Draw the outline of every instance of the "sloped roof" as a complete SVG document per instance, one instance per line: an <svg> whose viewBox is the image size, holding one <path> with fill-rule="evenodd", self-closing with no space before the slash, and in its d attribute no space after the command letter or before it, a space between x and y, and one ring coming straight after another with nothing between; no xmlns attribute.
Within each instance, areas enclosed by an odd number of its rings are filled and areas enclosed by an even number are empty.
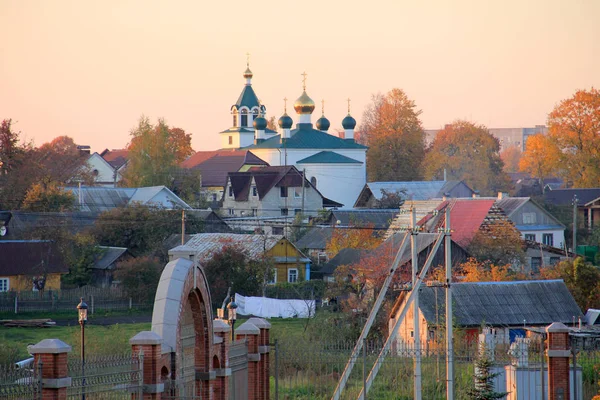
<svg viewBox="0 0 600 400"><path fill-rule="evenodd" d="M600 188L584 188L580 189L557 189L546 191L545 196L545 202L555 205L572 205L573 198L576 194L578 201L578 205L581 206L586 204L600 197Z"/></svg>
<svg viewBox="0 0 600 400"><path fill-rule="evenodd" d="M276 135L260 143L245 147L249 149L256 148L260 149L265 148L280 148L295 149L299 148L312 149L367 149L367 147L350 140L343 139L333 135L314 129L312 124L308 123L297 124L297 128L290 132L292 136L285 141L285 143L281 143L280 135Z"/></svg>
<svg viewBox="0 0 600 400"><path fill-rule="evenodd" d="M439 234L435 233L420 233L415 236L417 248L417 253L419 254L436 242ZM407 232L398 232L386 239L378 248L387 251L390 247L397 252ZM410 244L405 247L401 257L399 266L408 262L412 259ZM406 239L410 241L410 238Z"/></svg>
<svg viewBox="0 0 600 400"><path fill-rule="evenodd" d="M233 107L240 108L245 106L250 109L254 107L259 107L260 105L258 98L253 89L251 85L245 85L236 102Z"/></svg>
<svg viewBox="0 0 600 400"><path fill-rule="evenodd" d="M197 152L181 164L183 168L188 168L200 171L202 179L202 187L221 186L225 186L227 179L227 174L231 172L237 172L245 165L266 166L270 165L259 158L251 152L247 150L220 150L211 152Z"/></svg>
<svg viewBox="0 0 600 400"><path fill-rule="evenodd" d="M274 186L287 186L302 187L302 174L293 166L270 166L268 167L254 167L246 172L232 172L227 174L232 186L234 196L236 201L247 201L251 184L254 179L260 201Z"/></svg>
<svg viewBox="0 0 600 400"><path fill-rule="evenodd" d="M523 225L523 229L529 229L529 227L536 229L555 229L560 227L565 228L564 224L563 224L555 217L534 201L529 197L507 197L496 201L496 205L503 210L506 215L510 218L514 213L526 204L530 203L539 209L542 213L546 214L549 218L555 222L555 225L546 225L544 226L540 225L533 227L529 225ZM521 229L520 226L522 225L518 225L519 229Z"/></svg>
<svg viewBox="0 0 600 400"><path fill-rule="evenodd" d="M98 217L99 213L95 212L62 212L58 213L51 212L47 213L16 211L10 211L11 217L8 223L7 230L7 238L14 239L25 239L25 235L30 231L36 228L45 227L65 227L70 233L77 233L92 227Z"/></svg>
<svg viewBox="0 0 600 400"><path fill-rule="evenodd" d="M308 232L300 239L294 244L301 249L325 249L328 241L331 239L333 232L334 228L329 226L323 227L316 226L314 227L309 227Z"/></svg>
<svg viewBox="0 0 600 400"><path fill-rule="evenodd" d="M79 206L81 211L88 212L104 212L112 209L129 205L135 202L146 205L153 205L170 209L176 206L186 209L192 209L187 204L165 186L153 186L155 187L131 188L91 187L66 187L65 190L73 193L78 199L80 190L83 197L82 202ZM165 192L170 201L168 203L158 203L152 199L161 192Z"/></svg>
<svg viewBox="0 0 600 400"><path fill-rule="evenodd" d="M478 326L482 324L498 326L548 325L553 322L572 323L573 318L583 317L582 312L562 280L535 280L533 281L484 282L453 283L452 288L453 310L455 319L460 326ZM435 323L437 319L443 321L445 317L445 289L436 287L422 287L419 296L419 307L428 323Z"/></svg>
<svg viewBox="0 0 600 400"><path fill-rule="evenodd" d="M397 209L356 209L352 210L331 210L331 220L335 223L340 222L339 225L344 226L363 226L368 224L372 224L376 230L386 230L399 212Z"/></svg>
<svg viewBox="0 0 600 400"><path fill-rule="evenodd" d="M109 163L113 168L118 170L120 168L128 162L128 149L115 149L111 150L105 149L100 155L103 159Z"/></svg>
<svg viewBox="0 0 600 400"><path fill-rule="evenodd" d="M404 202L396 216L390 225L384 237L387 238L396 233L401 229L404 229L409 227L411 223L411 212L406 212L412 208L415 208L416 220L418 221L422 220L426 215L434 210L442 203L442 199L436 199L434 200L409 200Z"/></svg>
<svg viewBox="0 0 600 400"><path fill-rule="evenodd" d="M331 151L322 151L306 158L297 161L297 164L363 164L362 162Z"/></svg>
<svg viewBox="0 0 600 400"><path fill-rule="evenodd" d="M402 182L368 182L366 185L376 199L380 201L383 195L383 190L390 192L404 191L405 193L404 197L409 200L428 200L436 198L442 198L444 194L451 191L456 186L462 183L462 181L406 181Z"/></svg>
<svg viewBox="0 0 600 400"><path fill-rule="evenodd" d="M91 268L94 269L106 270L107 269L113 269L115 265L114 264L118 259L128 251L127 248L120 247L98 246L102 251L101 255L96 261Z"/></svg>
<svg viewBox="0 0 600 400"><path fill-rule="evenodd" d="M199 261L204 261L210 259L214 253L221 251L223 247L229 245L241 248L248 257L252 259L259 259L263 254L264 248L268 251L271 249L284 237L280 235L264 235L244 234L222 233L201 233L192 235L185 245L175 247L170 251L177 251L182 247L195 249Z"/></svg>
<svg viewBox="0 0 600 400"><path fill-rule="evenodd" d="M338 267L344 265L352 265L358 263L366 250L351 248L346 248L341 250L325 264L321 268L318 272L322 274L333 274Z"/></svg>
<svg viewBox="0 0 600 400"><path fill-rule="evenodd" d="M69 270L61 255L55 242L47 240L0 240L0 276L31 275L41 275L44 273L68 273Z"/></svg>

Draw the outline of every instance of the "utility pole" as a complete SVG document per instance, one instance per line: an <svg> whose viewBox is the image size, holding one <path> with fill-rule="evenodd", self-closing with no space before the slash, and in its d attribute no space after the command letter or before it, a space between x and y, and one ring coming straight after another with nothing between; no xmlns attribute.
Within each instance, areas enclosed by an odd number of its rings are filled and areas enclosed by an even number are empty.
<svg viewBox="0 0 600 400"><path fill-rule="evenodd" d="M304 218L305 206L305 167L302 172L302 205L301 207L303 216Z"/></svg>
<svg viewBox="0 0 600 400"><path fill-rule="evenodd" d="M450 213L450 207L447 205L445 212L445 256L446 278L445 292L446 323L446 368L447 380L446 395L447 400L454 400L454 371L453 348L453 319L452 300L451 283L452 277L451 238Z"/></svg>
<svg viewBox="0 0 600 400"><path fill-rule="evenodd" d="M419 317L419 301L418 292L416 292L413 302L413 323L414 345L415 358L414 359L414 400L421 400L421 351ZM415 291L418 272L418 246L417 242L418 228L416 225L416 210L413 204L411 208L411 243L412 265L412 290Z"/></svg>
<svg viewBox="0 0 600 400"><path fill-rule="evenodd" d="M181 227L181 245L184 245L185 243L185 210L182 210Z"/></svg>
<svg viewBox="0 0 600 400"><path fill-rule="evenodd" d="M572 242L573 242L572 246L573 246L572 250L573 254L577 255L576 248L576 244L577 224L577 206L578 200L576 195L574 195L572 203L573 205L573 223Z"/></svg>

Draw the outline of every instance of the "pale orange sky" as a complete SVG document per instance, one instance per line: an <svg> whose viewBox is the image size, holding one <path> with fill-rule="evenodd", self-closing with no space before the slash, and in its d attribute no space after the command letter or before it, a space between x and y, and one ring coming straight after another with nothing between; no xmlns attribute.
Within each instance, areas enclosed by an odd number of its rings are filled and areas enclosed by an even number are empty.
<svg viewBox="0 0 600 400"><path fill-rule="evenodd" d="M580 89L600 86L600 0L516 0L494 1L471 0L319 1L147 1L59 1L0 0L0 119L12 118L23 136L39 145L61 134L73 137L77 143L91 145L93 151L124 147L129 142L129 132L143 113L151 118L164 117L168 123L192 133L194 150L208 150L220 147L218 132L231 126L229 110L244 86L245 53L250 51L254 90L267 108L267 117L282 115L284 96L294 101L301 93L301 72L308 72L307 92L319 105L322 98L326 99L326 114L335 130L346 113L346 98L351 97L353 115L359 120L371 94L401 87L421 110L424 128L436 128L461 117L496 128L541 125L555 104Z"/></svg>

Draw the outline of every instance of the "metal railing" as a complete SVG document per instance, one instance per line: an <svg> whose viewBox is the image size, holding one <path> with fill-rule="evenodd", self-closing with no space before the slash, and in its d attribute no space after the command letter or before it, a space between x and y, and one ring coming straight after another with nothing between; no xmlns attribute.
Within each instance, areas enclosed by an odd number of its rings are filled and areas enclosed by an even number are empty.
<svg viewBox="0 0 600 400"><path fill-rule="evenodd" d="M32 364L21 367L15 364L0 366L0 399L27 399L36 400L41 399L42 389L42 382L41 378L42 364L38 363L37 367Z"/></svg>

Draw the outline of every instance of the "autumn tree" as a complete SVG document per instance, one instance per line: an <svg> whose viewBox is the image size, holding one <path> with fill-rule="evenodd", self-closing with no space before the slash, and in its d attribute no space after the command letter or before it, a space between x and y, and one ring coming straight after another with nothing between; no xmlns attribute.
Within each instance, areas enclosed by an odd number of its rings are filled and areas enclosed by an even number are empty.
<svg viewBox="0 0 600 400"><path fill-rule="evenodd" d="M131 131L131 139L127 149L129 161L127 168L123 174L123 185L130 187L138 187L163 185L172 188L178 165L194 152L191 146L191 135L179 128L169 127L163 119L159 119L156 125L152 125L147 117L141 117L136 128Z"/></svg>
<svg viewBox="0 0 600 400"><path fill-rule="evenodd" d="M380 239L374 236L374 224L368 224L364 226L352 226L343 228L339 227L334 229L331 237L327 243L326 247L326 251L329 257L330 258L334 257L339 251L345 248L364 249L373 249L380 243Z"/></svg>
<svg viewBox="0 0 600 400"><path fill-rule="evenodd" d="M4 119L0 125L0 175L5 175L16 168L23 160L22 156L25 150L19 145L19 132L15 132L12 128L12 119Z"/></svg>
<svg viewBox="0 0 600 400"><path fill-rule="evenodd" d="M552 166L551 170L556 171L567 181L572 182L574 187L583 188L600 186L600 90L593 88L589 90L578 90L571 98L561 101L548 116L548 136L551 142L555 144L559 150L559 158L548 160Z"/></svg>
<svg viewBox="0 0 600 400"><path fill-rule="evenodd" d="M90 155L80 151L72 138L65 136L60 136L36 149L34 154L35 162L39 165L41 177L61 184L77 182L81 182L89 184L93 182L93 176L85 164Z"/></svg>
<svg viewBox="0 0 600 400"><path fill-rule="evenodd" d="M156 258L146 256L144 257L134 258L117 263L115 277L120 281L128 296L137 301L146 302L153 301L163 268L163 263Z"/></svg>
<svg viewBox="0 0 600 400"><path fill-rule="evenodd" d="M382 209L399 209L403 205L406 195L406 190L389 191L381 189L382 196L376 203L373 208Z"/></svg>
<svg viewBox="0 0 600 400"><path fill-rule="evenodd" d="M506 281L525 280L529 278L526 274L514 270L510 264L502 265L498 265L488 262L481 262L474 258L470 258L458 267L461 282L497 282Z"/></svg>
<svg viewBox="0 0 600 400"><path fill-rule="evenodd" d="M561 156L558 146L554 143L550 137L542 133L538 133L528 137L526 144L526 148L519 162L519 171L529 173L533 178L537 178L542 188L544 179L550 176L554 173L558 173L558 163Z"/></svg>
<svg viewBox="0 0 600 400"><path fill-rule="evenodd" d="M419 116L422 112L416 109L414 101L409 99L403 90L396 88L384 95L373 95L372 102L366 109L363 115L363 122L359 129L360 133L360 140L370 147L367 153L367 173L369 181L406 181L417 180L421 178L420 168L425 154L424 133Z"/></svg>
<svg viewBox="0 0 600 400"><path fill-rule="evenodd" d="M32 185L27 192L23 201L22 209L27 211L44 212L62 212L74 210L76 200L74 194L58 186L57 182L51 181L45 179L40 182Z"/></svg>
<svg viewBox="0 0 600 400"><path fill-rule="evenodd" d="M503 171L503 163L499 155L499 144L498 139L491 135L485 126L459 120L447 126L437 134L423 162L423 167L425 178L431 180L442 180L446 170L448 180L463 180L471 187L486 195L492 195L500 191L506 190L510 184L510 179Z"/></svg>
<svg viewBox="0 0 600 400"><path fill-rule="evenodd" d="M500 157L504 164L504 172L509 173L514 173L519 171L519 163L522 156L522 153L519 147L515 146L509 146L500 152Z"/></svg>
<svg viewBox="0 0 600 400"><path fill-rule="evenodd" d="M470 243L467 247L467 252L480 262L502 266L506 265L519 266L524 264L525 260L525 254L523 242L520 233L510 221L506 220L499 220L486 225L484 229L478 231Z"/></svg>
<svg viewBox="0 0 600 400"><path fill-rule="evenodd" d="M592 308L600 308L600 268L585 261L581 256L573 260L566 260L540 270L540 277L543 279L562 279L575 299L577 303L582 310L586 310Z"/></svg>

